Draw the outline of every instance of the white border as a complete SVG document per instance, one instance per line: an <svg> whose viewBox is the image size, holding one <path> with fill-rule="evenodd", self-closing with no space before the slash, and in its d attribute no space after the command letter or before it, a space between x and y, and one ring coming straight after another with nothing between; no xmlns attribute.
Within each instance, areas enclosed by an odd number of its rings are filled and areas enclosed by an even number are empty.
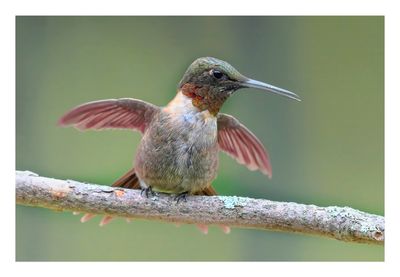
<svg viewBox="0 0 400 277"><path fill-rule="evenodd" d="M174 276L185 275L231 275L240 276L261 274L265 275L336 276L346 276L353 274L368 276L393 276L397 269L399 238L397 234L399 215L398 201L400 184L398 175L399 161L399 118L399 64L399 11L395 1L359 1L355 0L317 1L297 1L293 0L267 1L241 1L203 0L190 2L173 0L167 1L85 1L81 0L57 1L8 1L7 5L1 4L1 64L2 103L1 116L2 122L1 151L2 155L1 174L2 178L1 209L2 213L1 238L1 254L2 268L2 272L20 276L69 276L73 273L86 276L148 275L161 276L170 275ZM15 224L14 187L15 143L15 15L141 15L139 14L154 15L328 15L385 15L385 170L385 213L387 224L385 255L386 263L204 263L42 263L15 263Z"/></svg>

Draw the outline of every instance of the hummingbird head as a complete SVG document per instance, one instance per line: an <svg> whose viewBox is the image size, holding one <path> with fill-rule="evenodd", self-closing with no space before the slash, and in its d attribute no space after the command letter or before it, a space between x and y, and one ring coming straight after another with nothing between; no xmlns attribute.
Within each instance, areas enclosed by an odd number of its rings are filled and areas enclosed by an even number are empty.
<svg viewBox="0 0 400 277"><path fill-rule="evenodd" d="M248 78L243 75L227 62L211 57L203 57L195 60L188 68L179 84L179 89L183 94L192 99L192 104L201 110L209 110L211 114L216 115L219 111L222 105L232 93L241 88L255 88L281 95L300 101L300 99L295 93L261 82Z"/></svg>

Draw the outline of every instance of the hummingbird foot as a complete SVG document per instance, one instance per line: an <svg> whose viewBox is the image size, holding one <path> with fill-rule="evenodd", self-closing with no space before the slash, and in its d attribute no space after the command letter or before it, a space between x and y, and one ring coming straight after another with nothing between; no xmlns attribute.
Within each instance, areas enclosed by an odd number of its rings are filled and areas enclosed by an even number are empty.
<svg viewBox="0 0 400 277"><path fill-rule="evenodd" d="M179 202L179 201L183 200L183 201L187 202L187 198L186 198L188 194L187 190L186 192L181 193L175 196L174 199L175 200L176 200L177 205Z"/></svg>
<svg viewBox="0 0 400 277"><path fill-rule="evenodd" d="M155 195L154 191L153 191L151 186L148 186L148 187L141 190L141 197L144 192L146 196L146 198L149 198L149 193L152 197L153 196Z"/></svg>

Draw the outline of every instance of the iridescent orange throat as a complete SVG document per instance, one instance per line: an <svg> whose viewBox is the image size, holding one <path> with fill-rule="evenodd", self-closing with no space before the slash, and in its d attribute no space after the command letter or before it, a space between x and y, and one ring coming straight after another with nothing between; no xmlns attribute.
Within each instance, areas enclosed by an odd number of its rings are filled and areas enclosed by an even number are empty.
<svg viewBox="0 0 400 277"><path fill-rule="evenodd" d="M196 107L202 111L207 110L213 115L216 116L225 101L229 97L230 93L217 92L212 90L212 87L207 85L197 86L195 84L187 83L181 87L182 93L186 96L192 99L192 104Z"/></svg>

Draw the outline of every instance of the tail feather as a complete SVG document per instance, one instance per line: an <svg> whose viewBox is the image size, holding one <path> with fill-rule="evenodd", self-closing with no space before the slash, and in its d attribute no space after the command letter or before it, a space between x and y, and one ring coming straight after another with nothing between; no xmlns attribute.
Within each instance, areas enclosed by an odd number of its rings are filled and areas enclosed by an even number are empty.
<svg viewBox="0 0 400 277"><path fill-rule="evenodd" d="M99 225L99 226L103 226L107 224L113 219L115 219L111 216L104 216L101 221Z"/></svg>
<svg viewBox="0 0 400 277"><path fill-rule="evenodd" d="M142 188L140 186L139 180L135 172L134 168L133 168L130 170L112 184L112 187L119 187L133 189L138 189Z"/></svg>
<svg viewBox="0 0 400 277"><path fill-rule="evenodd" d="M217 195L217 193L215 189L210 185L210 186L204 189L203 190L196 193L195 194L195 195L199 195L212 196Z"/></svg>

